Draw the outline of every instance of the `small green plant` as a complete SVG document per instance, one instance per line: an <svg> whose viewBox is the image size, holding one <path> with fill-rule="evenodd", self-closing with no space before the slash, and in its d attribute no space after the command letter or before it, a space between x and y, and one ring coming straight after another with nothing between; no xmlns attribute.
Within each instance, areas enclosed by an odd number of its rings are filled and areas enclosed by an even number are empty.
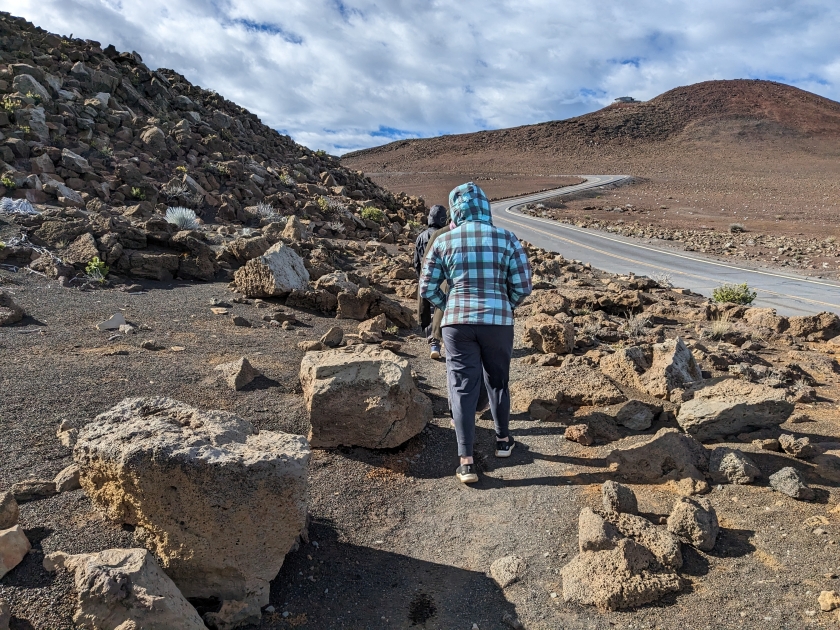
<svg viewBox="0 0 840 630"><path fill-rule="evenodd" d="M110 268L98 257L93 257L91 261L86 265L85 272L89 278L98 282L103 283L110 270Z"/></svg>
<svg viewBox="0 0 840 630"><path fill-rule="evenodd" d="M317 201L317 203L322 212L327 213L331 210L330 201L326 196L320 196Z"/></svg>
<svg viewBox="0 0 840 630"><path fill-rule="evenodd" d="M392 325L392 326L386 328L385 330L388 334L395 335L397 334L399 329L396 325Z"/></svg>
<svg viewBox="0 0 840 630"><path fill-rule="evenodd" d="M131 187L131 195L133 199L140 200L145 200L145 194L140 187Z"/></svg>
<svg viewBox="0 0 840 630"><path fill-rule="evenodd" d="M741 284L724 284L714 289L712 293L713 301L720 303L751 304L757 296L756 292L751 290L746 282Z"/></svg>
<svg viewBox="0 0 840 630"><path fill-rule="evenodd" d="M26 97L34 101L35 105L41 104L42 98L39 94L30 91L26 93Z"/></svg>
<svg viewBox="0 0 840 630"><path fill-rule="evenodd" d="M729 225L729 232L735 234L743 233L747 231L745 225L738 223L733 223Z"/></svg>
<svg viewBox="0 0 840 630"><path fill-rule="evenodd" d="M5 242L1 241L0 242L0 250L4 249L6 246Z"/></svg>
<svg viewBox="0 0 840 630"><path fill-rule="evenodd" d="M104 157L112 157L114 152L112 147L106 144L101 145L96 147L96 150Z"/></svg>
<svg viewBox="0 0 840 630"><path fill-rule="evenodd" d="M13 190L16 186L15 182L9 175L5 175L0 178L0 182L5 188L9 190Z"/></svg>
<svg viewBox="0 0 840 630"><path fill-rule="evenodd" d="M176 172L180 174L186 174L187 172L187 167L183 165L180 165L175 168Z"/></svg>
<svg viewBox="0 0 840 630"><path fill-rule="evenodd" d="M289 187L295 187L296 183L295 179L288 174L284 172L279 178L282 185Z"/></svg>
<svg viewBox="0 0 840 630"><path fill-rule="evenodd" d="M324 150L317 150L314 154L320 157L327 157L328 155L328 153Z"/></svg>
<svg viewBox="0 0 840 630"><path fill-rule="evenodd" d="M6 112L11 113L15 111L16 107L16 103L8 96L4 96L2 102L2 107Z"/></svg>
<svg viewBox="0 0 840 630"><path fill-rule="evenodd" d="M421 223L415 220L408 220L407 224L411 230L414 230L419 229L422 227Z"/></svg>
<svg viewBox="0 0 840 630"><path fill-rule="evenodd" d="M371 206L367 206L362 209L360 214L363 219L370 220L375 222L380 223L384 220L385 216L381 209Z"/></svg>
<svg viewBox="0 0 840 630"><path fill-rule="evenodd" d="M31 127L26 125L22 125L18 127L20 131L21 131L25 134L27 134L31 132Z"/></svg>

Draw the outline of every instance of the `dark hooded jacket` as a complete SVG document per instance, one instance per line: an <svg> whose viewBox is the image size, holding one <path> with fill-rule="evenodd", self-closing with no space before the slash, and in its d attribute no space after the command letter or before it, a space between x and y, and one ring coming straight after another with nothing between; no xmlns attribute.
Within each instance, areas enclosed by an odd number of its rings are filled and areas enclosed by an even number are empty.
<svg viewBox="0 0 840 630"><path fill-rule="evenodd" d="M441 228L447 225L448 221L446 208L440 205L433 205L430 210L427 221L429 227L416 238L413 264L416 272L419 278L421 273L426 250L429 241L432 235Z"/></svg>

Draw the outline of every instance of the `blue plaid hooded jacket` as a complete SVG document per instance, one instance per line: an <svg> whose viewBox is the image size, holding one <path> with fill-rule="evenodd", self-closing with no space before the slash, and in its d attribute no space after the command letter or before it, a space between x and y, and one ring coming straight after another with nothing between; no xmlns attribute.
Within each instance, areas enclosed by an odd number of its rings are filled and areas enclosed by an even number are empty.
<svg viewBox="0 0 840 630"><path fill-rule="evenodd" d="M442 326L460 324L513 325L513 310L532 292L531 271L526 254L515 235L492 224L490 205L484 192L470 181L454 189L449 196L450 213L456 227L435 240L426 257L420 279L419 290L422 296L444 312ZM441 290L441 285L445 280L449 286L448 295Z"/></svg>

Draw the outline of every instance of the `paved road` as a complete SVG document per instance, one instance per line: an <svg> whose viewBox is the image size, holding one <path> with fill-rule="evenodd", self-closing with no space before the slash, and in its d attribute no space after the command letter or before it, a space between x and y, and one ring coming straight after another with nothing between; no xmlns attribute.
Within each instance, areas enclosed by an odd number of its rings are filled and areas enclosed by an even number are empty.
<svg viewBox="0 0 840 630"><path fill-rule="evenodd" d="M494 222L539 247L562 254L565 258L590 262L594 267L613 273L648 275L659 273L668 273L674 285L684 287L710 297L713 289L723 283L746 283L759 293L754 306L774 307L780 315L802 315L826 310L840 313L840 283L770 270L748 268L695 254L654 247L646 241L632 239L594 230L585 229L551 220L524 215L518 210L523 205L620 182L630 176L580 176L587 180L582 184L500 201L492 203Z"/></svg>

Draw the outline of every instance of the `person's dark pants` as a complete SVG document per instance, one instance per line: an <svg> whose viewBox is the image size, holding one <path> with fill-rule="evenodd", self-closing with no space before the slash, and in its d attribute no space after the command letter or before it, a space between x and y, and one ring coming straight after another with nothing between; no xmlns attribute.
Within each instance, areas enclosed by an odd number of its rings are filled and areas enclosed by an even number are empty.
<svg viewBox="0 0 840 630"><path fill-rule="evenodd" d="M430 301L420 297L420 322L423 331L429 344L436 343L440 343L440 339L436 338L434 334L434 320L435 308Z"/></svg>
<svg viewBox="0 0 840 630"><path fill-rule="evenodd" d="M510 396L509 391L509 373L513 344L514 326L459 324L446 326L441 329L446 350L447 382L451 408L457 436L459 457L472 457L475 438L475 416L478 406L482 379L486 386L497 439L509 437Z"/></svg>

